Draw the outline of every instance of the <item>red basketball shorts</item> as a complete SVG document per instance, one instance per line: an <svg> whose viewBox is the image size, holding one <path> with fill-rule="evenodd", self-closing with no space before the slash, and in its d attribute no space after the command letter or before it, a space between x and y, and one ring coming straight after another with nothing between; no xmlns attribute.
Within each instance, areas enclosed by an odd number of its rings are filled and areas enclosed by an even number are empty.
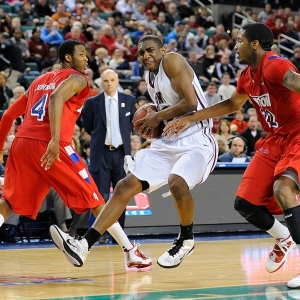
<svg viewBox="0 0 300 300"><path fill-rule="evenodd" d="M61 142L59 155L62 162L56 160L47 172L41 165L40 159L47 149L48 142L25 138L15 138L10 151L5 171L5 181L3 189L4 197L2 198L9 202L15 213L33 218L35 218L43 201L51 186L55 189L65 203L67 207L74 209L75 212L82 213L105 203L97 188L83 161L70 144Z"/></svg>

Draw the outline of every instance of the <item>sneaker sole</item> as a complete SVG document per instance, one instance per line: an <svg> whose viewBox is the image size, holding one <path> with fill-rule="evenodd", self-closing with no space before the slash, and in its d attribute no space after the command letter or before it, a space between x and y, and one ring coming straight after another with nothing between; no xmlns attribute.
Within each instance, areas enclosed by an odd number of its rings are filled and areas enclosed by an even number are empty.
<svg viewBox="0 0 300 300"><path fill-rule="evenodd" d="M175 268L177 267L182 263L183 259L193 253L194 249L194 246L180 261L177 265L167 266L160 264L157 260L157 263L160 267L168 269Z"/></svg>
<svg viewBox="0 0 300 300"><path fill-rule="evenodd" d="M58 249L64 254L67 259L73 266L77 267L81 267L83 264L83 263L79 256L71 250L67 244L64 240L58 229L57 230L56 225L52 225L54 226L50 226L50 234L52 238L53 242Z"/></svg>
<svg viewBox="0 0 300 300"><path fill-rule="evenodd" d="M289 248L285 255L285 258L282 260L280 265L275 270L271 270L271 271L267 269L266 265L265 267L267 272L269 273L273 273L277 271L283 266L287 259L287 256L292 249L296 246L296 243L293 243Z"/></svg>
<svg viewBox="0 0 300 300"><path fill-rule="evenodd" d="M152 265L152 262L151 262L148 264L142 264L138 262L134 262L127 265L128 268L136 268L140 269L142 268L146 268Z"/></svg>

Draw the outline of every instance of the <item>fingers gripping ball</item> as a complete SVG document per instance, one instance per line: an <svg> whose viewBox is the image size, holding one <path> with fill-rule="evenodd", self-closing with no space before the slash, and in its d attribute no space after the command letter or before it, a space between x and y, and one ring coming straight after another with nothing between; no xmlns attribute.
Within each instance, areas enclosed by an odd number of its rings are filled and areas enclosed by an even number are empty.
<svg viewBox="0 0 300 300"><path fill-rule="evenodd" d="M133 123L135 131L138 132L140 128L141 124L136 124L135 126L135 122L143 118L147 115L147 107L151 108L153 111L157 112L157 109L155 105L151 104L146 104L138 108L134 115L133 119ZM165 126L163 122L161 122L154 130L152 137L151 135L150 137L151 133L152 132L148 131L147 134L138 134L145 138L156 138L160 136L162 134L164 126Z"/></svg>

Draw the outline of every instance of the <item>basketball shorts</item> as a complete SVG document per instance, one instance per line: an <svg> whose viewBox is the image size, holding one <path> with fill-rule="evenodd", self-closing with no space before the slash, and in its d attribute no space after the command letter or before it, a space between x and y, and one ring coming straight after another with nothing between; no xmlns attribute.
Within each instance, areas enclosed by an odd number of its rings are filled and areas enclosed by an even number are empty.
<svg viewBox="0 0 300 300"><path fill-rule="evenodd" d="M3 190L4 195L3 199L8 201L15 213L35 219L42 202L49 191L50 187L54 188L63 200L67 207L74 209L75 212L80 214L105 203L97 188L83 161L69 143L60 142L60 155L61 162L56 160L47 172L41 165L41 158L46 151L49 142L25 138L15 138L10 151L4 175L5 179Z"/></svg>
<svg viewBox="0 0 300 300"><path fill-rule="evenodd" d="M142 149L136 153L134 160L129 156L125 157L125 162L127 169L141 181L147 181L149 184L148 192L151 192L168 183L169 174L175 174L183 178L190 188L205 181L215 166L217 160L218 146L214 137L209 132L208 128L190 135L179 138L173 141L169 141L157 139L152 142L150 149Z"/></svg>
<svg viewBox="0 0 300 300"><path fill-rule="evenodd" d="M288 136L269 135L263 142L260 149L256 153L246 170L242 178L242 180L237 192L237 196L241 197L258 206L266 206L271 214L278 215L283 214L280 207L277 203L273 193L273 187L274 181L288 169L293 169L298 174L300 174L300 135L295 137L291 134Z"/></svg>

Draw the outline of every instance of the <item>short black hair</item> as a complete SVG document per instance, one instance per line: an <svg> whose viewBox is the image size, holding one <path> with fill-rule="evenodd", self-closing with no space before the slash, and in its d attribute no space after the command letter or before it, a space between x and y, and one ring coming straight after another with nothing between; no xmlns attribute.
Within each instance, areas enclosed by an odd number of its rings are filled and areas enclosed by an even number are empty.
<svg viewBox="0 0 300 300"><path fill-rule="evenodd" d="M75 47L79 45L85 46L82 43L76 40L66 40L59 46L58 53L58 58L61 63L63 63L65 60L65 55L69 54L69 55L73 56L73 55L75 51Z"/></svg>
<svg viewBox="0 0 300 300"><path fill-rule="evenodd" d="M274 42L274 39L273 34L270 28L266 25L262 23L250 23L243 26L242 29L245 31L244 34L248 41L251 42L255 40L258 40L262 49L266 51L271 51L271 48Z"/></svg>
<svg viewBox="0 0 300 300"><path fill-rule="evenodd" d="M162 48L164 44L163 45L163 41L157 36L153 35L147 35L145 36L144 36L140 39L138 43L144 42L145 41L150 40L155 42L159 48Z"/></svg>

